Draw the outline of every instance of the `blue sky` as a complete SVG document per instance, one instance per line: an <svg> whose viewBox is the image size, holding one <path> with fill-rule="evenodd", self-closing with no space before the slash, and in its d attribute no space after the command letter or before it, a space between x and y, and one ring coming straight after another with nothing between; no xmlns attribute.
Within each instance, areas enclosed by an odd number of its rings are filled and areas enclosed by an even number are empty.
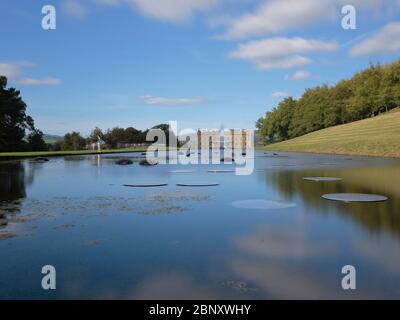
<svg viewBox="0 0 400 320"><path fill-rule="evenodd" d="M333 84L368 66L371 61L385 63L400 58L400 0L147 0L34 0L0 0L0 25L2 32L0 47L0 73L8 75L9 84L19 89L38 128L49 134L63 134L74 129L86 135L95 125L104 129L115 126L144 128L177 119L179 128L253 128L256 120L276 105L286 94L298 97L306 88L325 83ZM57 29L45 31L41 28L42 8L46 4L54 5L57 11ZM341 8L347 4L353 4L357 11L357 30L343 30Z"/></svg>

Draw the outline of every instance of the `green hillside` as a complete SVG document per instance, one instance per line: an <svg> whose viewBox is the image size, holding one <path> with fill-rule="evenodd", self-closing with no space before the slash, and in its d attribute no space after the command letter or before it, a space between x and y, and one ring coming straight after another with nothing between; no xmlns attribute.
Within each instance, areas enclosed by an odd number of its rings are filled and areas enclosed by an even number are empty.
<svg viewBox="0 0 400 320"><path fill-rule="evenodd" d="M45 142L50 144L54 143L58 141L62 141L64 137L56 135L45 134L44 133L43 138Z"/></svg>
<svg viewBox="0 0 400 320"><path fill-rule="evenodd" d="M371 118L321 130L293 139L278 143L269 145L263 148L267 150L287 151L310 152L358 155L396 157L400 157L400 109L398 108L387 113Z"/></svg>

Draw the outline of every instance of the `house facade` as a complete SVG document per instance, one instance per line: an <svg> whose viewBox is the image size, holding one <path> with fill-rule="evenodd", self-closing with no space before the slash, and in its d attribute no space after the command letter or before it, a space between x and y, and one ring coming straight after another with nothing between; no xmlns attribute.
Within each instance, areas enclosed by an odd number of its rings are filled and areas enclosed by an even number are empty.
<svg viewBox="0 0 400 320"><path fill-rule="evenodd" d="M254 134L252 130L237 130L232 129L228 130L197 130L197 141L192 145L200 150L203 149L250 149L254 148Z"/></svg>

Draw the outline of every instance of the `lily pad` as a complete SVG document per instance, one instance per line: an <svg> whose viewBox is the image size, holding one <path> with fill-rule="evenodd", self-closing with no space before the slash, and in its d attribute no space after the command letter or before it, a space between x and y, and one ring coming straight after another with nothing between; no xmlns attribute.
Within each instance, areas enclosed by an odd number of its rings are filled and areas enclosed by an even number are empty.
<svg viewBox="0 0 400 320"><path fill-rule="evenodd" d="M303 180L318 182L331 182L342 181L342 178L330 177L303 177Z"/></svg>
<svg viewBox="0 0 400 320"><path fill-rule="evenodd" d="M178 186L187 187L205 187L218 186L219 184L220 183L210 182L191 182L187 183L179 183L175 184Z"/></svg>
<svg viewBox="0 0 400 320"><path fill-rule="evenodd" d="M253 200L247 200L235 201L231 203L232 206L236 208L248 209L259 210L269 210L284 209L291 208L297 206L295 205L297 204L284 201L276 200L252 199Z"/></svg>
<svg viewBox="0 0 400 320"><path fill-rule="evenodd" d="M171 173L192 173L195 171L193 170L172 170L167 172Z"/></svg>
<svg viewBox="0 0 400 320"><path fill-rule="evenodd" d="M169 184L165 183L140 183L136 184L124 184L125 187L142 188L159 187L167 186Z"/></svg>
<svg viewBox="0 0 400 320"><path fill-rule="evenodd" d="M380 195L370 194L348 193L338 193L336 194L326 194L321 197L328 200L336 201L349 202L380 202L388 200L388 197Z"/></svg>

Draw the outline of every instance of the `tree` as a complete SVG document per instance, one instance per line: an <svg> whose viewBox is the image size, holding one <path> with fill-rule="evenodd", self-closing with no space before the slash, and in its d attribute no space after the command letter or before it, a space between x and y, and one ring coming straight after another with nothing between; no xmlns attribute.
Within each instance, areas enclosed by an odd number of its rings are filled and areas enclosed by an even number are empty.
<svg viewBox="0 0 400 320"><path fill-rule="evenodd" d="M380 93L383 88L381 88L383 69L380 65L376 66L372 65L369 68L355 75L351 81L354 93L350 101L350 111L353 115L353 120L359 120L367 118L377 114L384 104Z"/></svg>
<svg viewBox="0 0 400 320"><path fill-rule="evenodd" d="M7 83L7 78L3 76L0 76L0 152L15 151L22 151L26 149L26 143L24 140L26 129L35 130L34 126L34 122L32 118L26 114L26 104L22 99L18 90L11 88L6 89Z"/></svg>
<svg viewBox="0 0 400 320"><path fill-rule="evenodd" d="M166 141L166 145L168 146L173 142L175 142L175 145L178 145L178 139L176 135L172 130L170 132L170 128L169 124L160 124L153 127L151 128L154 129L158 129L163 131L167 140ZM156 142L154 141L147 141L150 142Z"/></svg>
<svg viewBox="0 0 400 320"><path fill-rule="evenodd" d="M257 120L256 125L258 135L260 142L260 144L264 144L268 142L267 139L268 134L267 133L267 129L265 121L267 119L262 117Z"/></svg>
<svg viewBox="0 0 400 320"><path fill-rule="evenodd" d="M101 129L97 127L96 127L91 133L88 138L88 141L91 143L96 143L100 140L99 139L104 141L104 135Z"/></svg>
<svg viewBox="0 0 400 320"><path fill-rule="evenodd" d="M341 80L336 86L331 89L330 102L326 114L324 125L326 127L332 126L345 123L351 121L351 116L348 109L349 103L353 93L350 80Z"/></svg>
<svg viewBox="0 0 400 320"><path fill-rule="evenodd" d="M279 140L287 140L290 136L289 132L291 125L297 101L292 98L293 97L288 97L279 103L278 107L275 111L275 119L276 125L274 130L277 135Z"/></svg>
<svg viewBox="0 0 400 320"><path fill-rule="evenodd" d="M59 141L61 140L54 142L50 147L51 151L61 151L63 146L63 140Z"/></svg>
<svg viewBox="0 0 400 320"><path fill-rule="evenodd" d="M306 134L324 128L324 119L326 108L330 101L329 92L329 88L327 85L323 85L323 86L310 89L307 90L299 100L299 104L301 108L304 108L303 116L301 120L303 123L303 128L304 132L301 134Z"/></svg>
<svg viewBox="0 0 400 320"><path fill-rule="evenodd" d="M145 137L142 131L136 129L132 127L129 127L125 129L125 135L128 143L142 143L145 141Z"/></svg>
<svg viewBox="0 0 400 320"><path fill-rule="evenodd" d="M40 130L36 129L29 134L27 138L28 142L29 150L32 151L46 151L48 150L48 146L45 142L43 138L43 134Z"/></svg>
<svg viewBox="0 0 400 320"><path fill-rule="evenodd" d="M384 71L382 82L383 89L381 93L382 97L382 100L384 104L384 110L382 111L387 111L396 107L400 106L400 60L398 62L388 66Z"/></svg>
<svg viewBox="0 0 400 320"><path fill-rule="evenodd" d="M63 141L61 145L62 150L69 151L73 151L80 150L84 149L84 148L86 144L86 140L81 136L79 132L73 132L71 133L67 133L64 137Z"/></svg>
<svg viewBox="0 0 400 320"><path fill-rule="evenodd" d="M125 129L117 127L112 128L114 129L108 129L105 135L104 136L104 140L107 144L108 148L113 149L118 147L118 144L124 144L129 142L125 133Z"/></svg>

